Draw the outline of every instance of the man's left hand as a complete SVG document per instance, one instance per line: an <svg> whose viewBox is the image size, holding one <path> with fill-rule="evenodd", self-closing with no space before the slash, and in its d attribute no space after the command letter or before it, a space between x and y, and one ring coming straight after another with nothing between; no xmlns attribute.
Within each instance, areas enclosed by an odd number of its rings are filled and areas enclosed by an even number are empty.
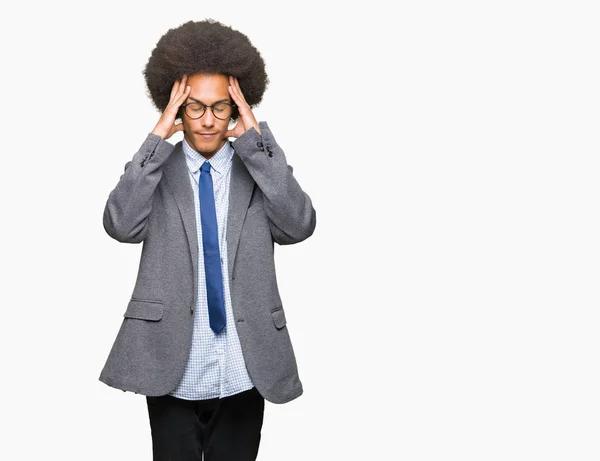
<svg viewBox="0 0 600 461"><path fill-rule="evenodd" d="M225 134L226 137L233 137L238 138L252 127L260 134L260 131L258 123L249 105L246 101L243 95L236 77L229 76L229 91L235 104L238 106L239 116L237 123L233 128L228 130Z"/></svg>

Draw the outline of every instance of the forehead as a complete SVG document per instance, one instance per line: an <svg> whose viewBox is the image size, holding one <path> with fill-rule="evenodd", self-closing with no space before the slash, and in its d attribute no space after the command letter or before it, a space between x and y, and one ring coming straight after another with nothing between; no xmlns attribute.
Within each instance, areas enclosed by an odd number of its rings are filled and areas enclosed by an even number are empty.
<svg viewBox="0 0 600 461"><path fill-rule="evenodd" d="M217 100L226 99L230 97L228 88L229 84L228 79L224 74L192 74L187 78L187 83L191 88L190 97L209 104Z"/></svg>

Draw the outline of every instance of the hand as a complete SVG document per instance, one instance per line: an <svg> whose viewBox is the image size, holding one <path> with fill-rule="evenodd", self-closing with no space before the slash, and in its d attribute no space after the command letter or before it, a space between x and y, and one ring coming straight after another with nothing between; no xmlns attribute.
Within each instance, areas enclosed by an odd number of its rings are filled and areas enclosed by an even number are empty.
<svg viewBox="0 0 600 461"><path fill-rule="evenodd" d="M252 127L260 134L260 131L258 123L249 105L246 101L243 95L236 77L230 76L229 79L229 91L235 104L237 105L239 113L239 117L236 125L231 129L226 132L225 137L234 137L238 138Z"/></svg>
<svg viewBox="0 0 600 461"><path fill-rule="evenodd" d="M161 136L163 140L169 139L176 131L183 131L183 123L176 124L174 123L180 107L188 97L191 91L191 87L186 85L187 79L187 75L184 75L180 81L176 80L172 88L169 102L157 124L151 133Z"/></svg>

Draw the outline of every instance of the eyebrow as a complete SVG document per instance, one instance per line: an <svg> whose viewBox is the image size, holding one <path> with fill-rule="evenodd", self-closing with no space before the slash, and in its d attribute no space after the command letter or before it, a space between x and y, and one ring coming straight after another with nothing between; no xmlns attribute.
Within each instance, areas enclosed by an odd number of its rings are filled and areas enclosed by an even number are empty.
<svg viewBox="0 0 600 461"><path fill-rule="evenodd" d="M201 101L190 96L188 96L188 99L190 99L194 101L203 105L207 105L205 103ZM230 102L230 100L229 98L225 98L214 102L213 104L215 104L221 102Z"/></svg>

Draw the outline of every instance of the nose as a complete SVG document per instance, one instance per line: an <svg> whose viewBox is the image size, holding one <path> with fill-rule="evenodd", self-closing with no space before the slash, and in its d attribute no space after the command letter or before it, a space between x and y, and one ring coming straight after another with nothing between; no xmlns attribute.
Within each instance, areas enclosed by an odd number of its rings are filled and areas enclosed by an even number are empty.
<svg viewBox="0 0 600 461"><path fill-rule="evenodd" d="M202 125L206 127L210 127L214 126L215 120L215 118L211 108L206 108L205 112L201 118Z"/></svg>

